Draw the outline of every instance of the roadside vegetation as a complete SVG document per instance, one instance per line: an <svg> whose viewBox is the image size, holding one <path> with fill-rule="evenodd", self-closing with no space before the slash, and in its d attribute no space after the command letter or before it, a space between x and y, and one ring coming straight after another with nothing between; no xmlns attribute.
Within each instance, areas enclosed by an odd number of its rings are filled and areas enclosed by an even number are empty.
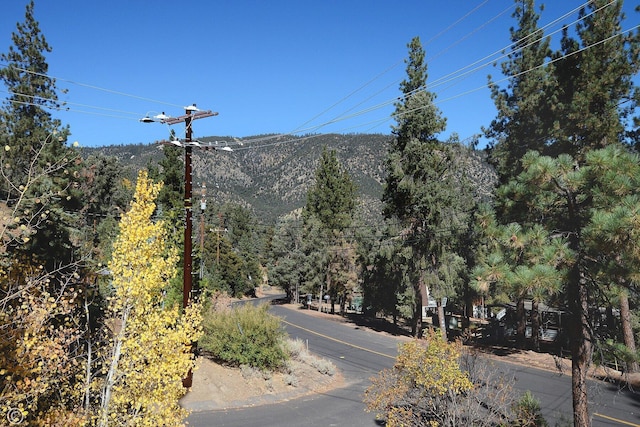
<svg viewBox="0 0 640 427"><path fill-rule="evenodd" d="M262 377L267 380L276 372L284 374L286 383L295 387L300 383L301 365L308 365L324 375L333 376L336 372L335 366L329 361L318 357L309 352L304 342L296 339L289 339L283 328L279 318L269 313L267 304L256 306L249 302L234 306L229 304L230 299L222 295L211 298L212 304L205 312L203 323L204 334L198 345L203 355L223 365L240 368L244 377Z"/></svg>
<svg viewBox="0 0 640 427"><path fill-rule="evenodd" d="M212 358L224 364L237 367L248 366L259 370L270 371L282 368L291 355L287 352L286 341L287 336L281 325L279 319L268 312L268 305L255 306L249 303L233 307L226 307L207 310L204 317L204 335L198 344Z"/></svg>
<svg viewBox="0 0 640 427"><path fill-rule="evenodd" d="M547 425L540 413L540 404L529 394L519 396L513 389L514 379L498 375L495 370L486 359L480 359L469 350L464 348L459 341L447 342L435 330L430 330L422 340L415 340L402 344L393 368L385 369L372 379L372 384L365 392L364 400L368 411L376 412L387 427L413 426L417 427L452 426L468 425L480 427L499 426L540 427Z"/></svg>

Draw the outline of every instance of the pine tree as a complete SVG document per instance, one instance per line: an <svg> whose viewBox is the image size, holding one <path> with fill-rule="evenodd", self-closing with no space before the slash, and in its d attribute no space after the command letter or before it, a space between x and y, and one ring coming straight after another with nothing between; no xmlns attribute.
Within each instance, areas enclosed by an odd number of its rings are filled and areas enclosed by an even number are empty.
<svg viewBox="0 0 640 427"><path fill-rule="evenodd" d="M163 186L158 198L158 204L163 212L168 212L174 210L179 211L181 215L184 208L184 170L183 149L169 145L162 146L164 156L160 161L157 169L155 166L150 168L150 175L156 180L163 182Z"/></svg>
<svg viewBox="0 0 640 427"><path fill-rule="evenodd" d="M567 155L554 158L530 152L523 159L524 171L509 188L514 199L525 200L532 215L544 217L543 225L548 230L554 230L554 234L567 236L567 248L569 255L562 261L567 271L564 292L567 310L571 315L568 324L569 345L572 355L572 382L575 425L582 426L589 425L586 377L592 355L594 343L599 339L591 323L590 309L599 303L600 288L607 286L618 277L637 277L639 254L635 240L639 233L640 196L637 191L640 177L640 157L630 153L627 148L615 144L602 149L589 151L580 168L576 168L577 160ZM612 266L617 270L617 275L612 275Z"/></svg>
<svg viewBox="0 0 640 427"><path fill-rule="evenodd" d="M398 292L401 288L403 269L396 252L400 249L395 238L400 232L390 224L385 224L375 233L365 234L359 246L359 259L362 266L363 296L363 308L366 314L372 314L381 313L392 316L395 325L400 313ZM412 311L406 317L411 318Z"/></svg>
<svg viewBox="0 0 640 427"><path fill-rule="evenodd" d="M627 135L625 128L638 103L638 93L634 85L633 79L640 69L640 32L622 34L622 0L613 1L597 0L588 3L580 12L580 20L575 29L576 37L565 27L559 51L554 53L554 92L546 94L555 100L553 131L553 154L566 153L576 157L578 161L583 161L587 151L619 142L624 142Z"/></svg>
<svg viewBox="0 0 640 427"><path fill-rule="evenodd" d="M58 265L71 262L74 248L71 242L70 231L76 221L67 213L80 207L76 187L78 155L65 145L70 129L61 126L60 120L53 119L49 110L60 108L55 81L47 75L48 64L44 55L52 50L41 33L34 15L34 2L30 1L26 8L25 21L17 24L17 31L12 34L13 45L0 58L7 66L0 70L0 77L10 95L0 111L0 142L4 148L2 154L2 179L0 183L0 197L10 210L15 205L21 205L22 211L14 213L13 227L19 226L32 230L28 240L8 242L10 247L40 259L49 270Z"/></svg>
<svg viewBox="0 0 640 427"><path fill-rule="evenodd" d="M590 291L596 301L604 305L610 304L607 294L614 291L620 309L621 337L617 337L615 331L610 331L604 336L596 335L598 345L611 338L621 338L627 348L627 352L634 357L627 359L628 364L626 372L634 372L637 368L637 360L636 347L630 317L629 296L637 293L632 285L640 276L640 270L637 266L640 259L640 251L636 240L639 235L638 219L640 215L640 203L637 189L640 182L640 158L637 153L629 153L626 149L615 144L600 150L589 151L587 159L590 163L588 182L593 185L591 203L592 220L584 229L584 239L589 242L588 257L598 262L590 268L598 273L599 279L596 287Z"/></svg>
<svg viewBox="0 0 640 427"><path fill-rule="evenodd" d="M525 348L526 317L525 299L531 299L532 303L531 317L532 331L532 342L534 350L540 351L539 335L540 329L539 303L550 303L553 297L560 293L566 273L565 268L572 256L563 238L550 235L541 225L536 224L528 228L516 223L501 225L497 224L494 218L484 217L482 222L486 234L493 243L491 249L485 256L481 263L474 268L472 285L481 295L490 296L489 291L493 294L492 303L501 303L516 302L516 343L519 348ZM501 296L508 297L504 300Z"/></svg>
<svg viewBox="0 0 640 427"><path fill-rule="evenodd" d="M638 101L633 79L640 69L640 32L621 34L622 1L609 2L598 0L588 4L580 13L581 21L575 26L576 39L566 28L561 43L561 50L553 55L557 60L554 73L555 83L554 98L558 101L554 124L552 149L556 153L568 153L579 168L584 164L591 151L625 141L627 120L635 110ZM586 253L585 242L580 240L580 233L584 223L579 210L572 209L573 214L564 216L563 228L571 231L570 246L578 255L578 260L571 275L567 288L567 300L570 311L577 314L572 317L572 335L583 338L572 342L572 358L574 418L576 425L589 425L587 397L586 371L591 359L593 350L591 344L597 337L592 335L589 323L588 308L600 302L589 298L600 293L587 279L592 273L584 267ZM609 202L614 206L620 202L613 193ZM616 167L614 160L605 167ZM588 199L574 201L588 204Z"/></svg>
<svg viewBox="0 0 640 427"><path fill-rule="evenodd" d="M126 177L123 165L114 157L90 155L83 163L83 167L79 173L80 181L80 189L85 195L81 212L83 217L81 245L84 259L92 259L95 264L105 264L110 257L111 251L111 245L117 234L117 221L131 199L134 188Z"/></svg>
<svg viewBox="0 0 640 427"><path fill-rule="evenodd" d="M399 220L403 228L402 234L407 251L398 251L408 257L408 277L403 278L404 282L411 284L413 295L412 332L416 337L422 334L422 300L427 287L436 300L452 296L461 271L458 252L462 232L466 227L469 211L470 189L456 159L452 144L441 143L436 136L445 129L446 122L433 102L435 95L426 89L427 69L420 40L416 37L409 44L409 57L407 61L407 79L399 85L403 93L402 101L397 103L394 114L397 124L394 128L394 136L386 161L387 175L383 195L385 217ZM447 337L442 304L438 307L442 334Z"/></svg>
<svg viewBox="0 0 640 427"><path fill-rule="evenodd" d="M256 288L262 284L263 277L262 262L262 254L265 250L266 233L260 233L257 218L247 209L241 206L233 204L226 204L219 207L217 224L213 227L205 225L204 230L210 230L212 234L205 232L202 251L199 255L204 267L202 279L199 284L202 291L216 291L227 292L235 296L254 295Z"/></svg>
<svg viewBox="0 0 640 427"><path fill-rule="evenodd" d="M527 111L541 96L550 102L541 111L550 113L550 121L529 121L524 131L540 137L545 146L526 146L539 150L524 155L520 163L523 173L505 187L505 197L500 202L499 221L506 224L514 221L527 228L540 222L550 234L566 236L573 258L567 265L568 274L562 294L571 315L569 330L572 359L572 382L575 426L589 426L586 375L597 336L593 334L589 313L590 308L602 303L596 297L603 294L600 288L624 281L615 273L602 267L610 261L606 250L594 251L595 240L588 237L587 230L599 222L594 214L598 209L595 204L599 184L585 180L586 171L595 170L588 160L593 161L592 150L602 155L599 149L625 142L629 134L626 128L639 100L632 80L640 68L640 33L621 33L621 1L597 0L586 5L580 12L580 20L573 32L565 28L559 51L552 54L553 63L546 66L547 73L540 93L523 91L521 99L516 98L513 107ZM620 158L614 156L603 163L605 169L620 170L616 165ZM616 207L621 201L619 193L609 192L608 204ZM505 126L496 129L513 132L514 142L518 142L518 122L513 127ZM516 162L521 152L516 146L506 147ZM632 264L624 262L620 266L632 271ZM503 183L510 182L506 174ZM625 214L633 216L632 209ZM519 135L526 142L526 136Z"/></svg>
<svg viewBox="0 0 640 427"><path fill-rule="evenodd" d="M322 304L323 300L328 288L328 278L329 252L331 244L334 240L333 236L329 235L320 221L314 216L309 216L303 220L302 237L302 251L304 255L300 266L302 281L302 287L303 291L318 296L319 304Z"/></svg>
<svg viewBox="0 0 640 427"><path fill-rule="evenodd" d="M512 16L518 21L518 27L511 29L511 48L506 61L501 64L503 74L510 77L507 88L501 89L490 81L491 94L498 111L498 115L485 132L488 137L496 141L491 148L491 161L495 165L503 183L523 171L519 161L528 150L543 151L549 136L548 130L551 124L550 103L554 101L543 95L549 92L550 82L549 67L543 66L551 54L549 38L544 37L543 32L538 26L539 15L535 12L534 0L514 0L518 4Z"/></svg>
<svg viewBox="0 0 640 427"><path fill-rule="evenodd" d="M315 183L307 194L307 202L305 206L305 214L315 216L327 230L340 233L352 224L356 202L356 186L348 173L340 164L337 158L335 150L328 151L324 146L315 175Z"/></svg>
<svg viewBox="0 0 640 427"><path fill-rule="evenodd" d="M47 76L48 64L44 54L53 51L42 34L34 15L34 4L32 0L26 7L25 22L17 24L17 31L12 34L13 46L9 46L9 51L0 55L0 59L8 65L0 70L0 76L10 95L1 114L4 143L16 147L12 152L12 174L21 174L28 168L29 162L33 155L33 148L41 145L51 137L54 142L65 141L68 134L68 129L62 128L59 121L53 119L47 110L60 108L55 81Z"/></svg>
<svg viewBox="0 0 640 427"><path fill-rule="evenodd" d="M279 287L286 292L288 300L298 302L302 291L301 287L302 283L302 265L304 257L302 250L303 244L302 240L301 221L297 221L291 218L283 218L276 227L272 242L270 251L269 272L269 281L271 285Z"/></svg>
<svg viewBox="0 0 640 427"><path fill-rule="evenodd" d="M325 290L331 298L331 308L332 314L335 309L334 305L336 300L345 301L355 289L355 252L353 248L355 241L351 235L347 235L346 230L353 224L356 202L356 187L348 172L341 166L337 158L335 150L328 151L324 146L315 175L315 182L307 194L307 201L303 213L303 218L309 232L315 229L313 224L321 226L316 231L325 236L326 243L316 248L317 252L313 251L308 254L316 261L321 260L325 261L324 270L325 283L321 285L321 297Z"/></svg>

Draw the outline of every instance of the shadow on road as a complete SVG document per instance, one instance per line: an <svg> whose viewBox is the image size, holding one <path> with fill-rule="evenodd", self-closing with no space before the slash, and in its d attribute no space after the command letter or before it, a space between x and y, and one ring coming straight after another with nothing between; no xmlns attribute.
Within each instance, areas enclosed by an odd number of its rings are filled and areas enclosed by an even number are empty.
<svg viewBox="0 0 640 427"><path fill-rule="evenodd" d="M316 310L310 309L299 305L298 310L302 312L307 312L322 316L328 319L341 322L350 323L358 327L366 328L378 332L384 332L396 336L404 336L411 337L410 331L383 318L375 318L356 313L347 313L343 315L336 314L320 313ZM272 305L283 305L289 303L285 297L271 300Z"/></svg>
<svg viewBox="0 0 640 427"><path fill-rule="evenodd" d="M345 317L349 321L354 324L361 327L365 327L378 332L385 332L397 336L411 336L410 331L407 330L396 324L394 324L385 319L378 318L374 318L360 314L354 313L347 313Z"/></svg>

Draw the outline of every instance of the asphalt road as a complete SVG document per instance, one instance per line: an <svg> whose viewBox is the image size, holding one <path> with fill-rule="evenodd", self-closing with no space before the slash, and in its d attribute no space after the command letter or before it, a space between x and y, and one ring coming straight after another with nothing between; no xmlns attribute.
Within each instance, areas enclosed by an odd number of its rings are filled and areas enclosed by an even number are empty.
<svg viewBox="0 0 640 427"><path fill-rule="evenodd" d="M397 347L402 338L393 337L307 315L302 312L274 305L271 312L283 318L285 327L290 336L308 342L310 351L333 362L345 377L346 386L326 393L305 397L278 404L233 410L194 413L187 419L191 427L225 426L232 427L259 426L263 427L312 426L378 426L385 425L375 419L375 414L366 412L362 399L363 393L370 383L369 379L383 369L391 367L397 354ZM556 372L498 362L495 367L516 379L515 388L522 391L529 390L540 400L544 415L550 425L570 425L572 409L570 377ZM631 393L600 382L592 382L590 392L593 414L593 426L640 426L640 394Z"/></svg>

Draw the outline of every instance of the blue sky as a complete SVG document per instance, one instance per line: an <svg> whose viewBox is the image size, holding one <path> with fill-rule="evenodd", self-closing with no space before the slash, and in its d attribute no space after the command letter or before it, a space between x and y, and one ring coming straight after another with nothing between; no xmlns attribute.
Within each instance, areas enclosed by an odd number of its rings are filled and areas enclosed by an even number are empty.
<svg viewBox="0 0 640 427"><path fill-rule="evenodd" d="M503 76L492 64L509 44L509 29L513 24L513 0L403 0L395 2L378 0L252 0L194 0L187 2L168 1L116 0L97 2L82 0L36 1L35 16L53 52L47 55L50 75L58 78L58 87L69 91L60 95L69 110L53 113L72 129L70 142L77 141L83 146L154 142L168 136L166 125L141 123L137 120L146 114L183 115L183 106L196 103L199 108L219 112L218 116L194 121L194 137L215 136L247 137L266 133L390 133L393 102L399 95L399 83L405 76L406 45L415 35L420 37L427 54L430 89L437 94L436 102L448 122L443 138L456 131L462 140L478 133L496 114L486 86L488 74L502 80ZM23 21L26 0L4 2L0 22L0 51L7 51L16 22ZM539 23L544 26L582 5L582 0L549 0ZM626 0L624 30L639 24L640 16L633 11L636 2ZM577 12L567 15L546 31L547 35L578 19ZM177 125L178 136L184 136L184 128ZM9 96L2 90L0 100Z"/></svg>

